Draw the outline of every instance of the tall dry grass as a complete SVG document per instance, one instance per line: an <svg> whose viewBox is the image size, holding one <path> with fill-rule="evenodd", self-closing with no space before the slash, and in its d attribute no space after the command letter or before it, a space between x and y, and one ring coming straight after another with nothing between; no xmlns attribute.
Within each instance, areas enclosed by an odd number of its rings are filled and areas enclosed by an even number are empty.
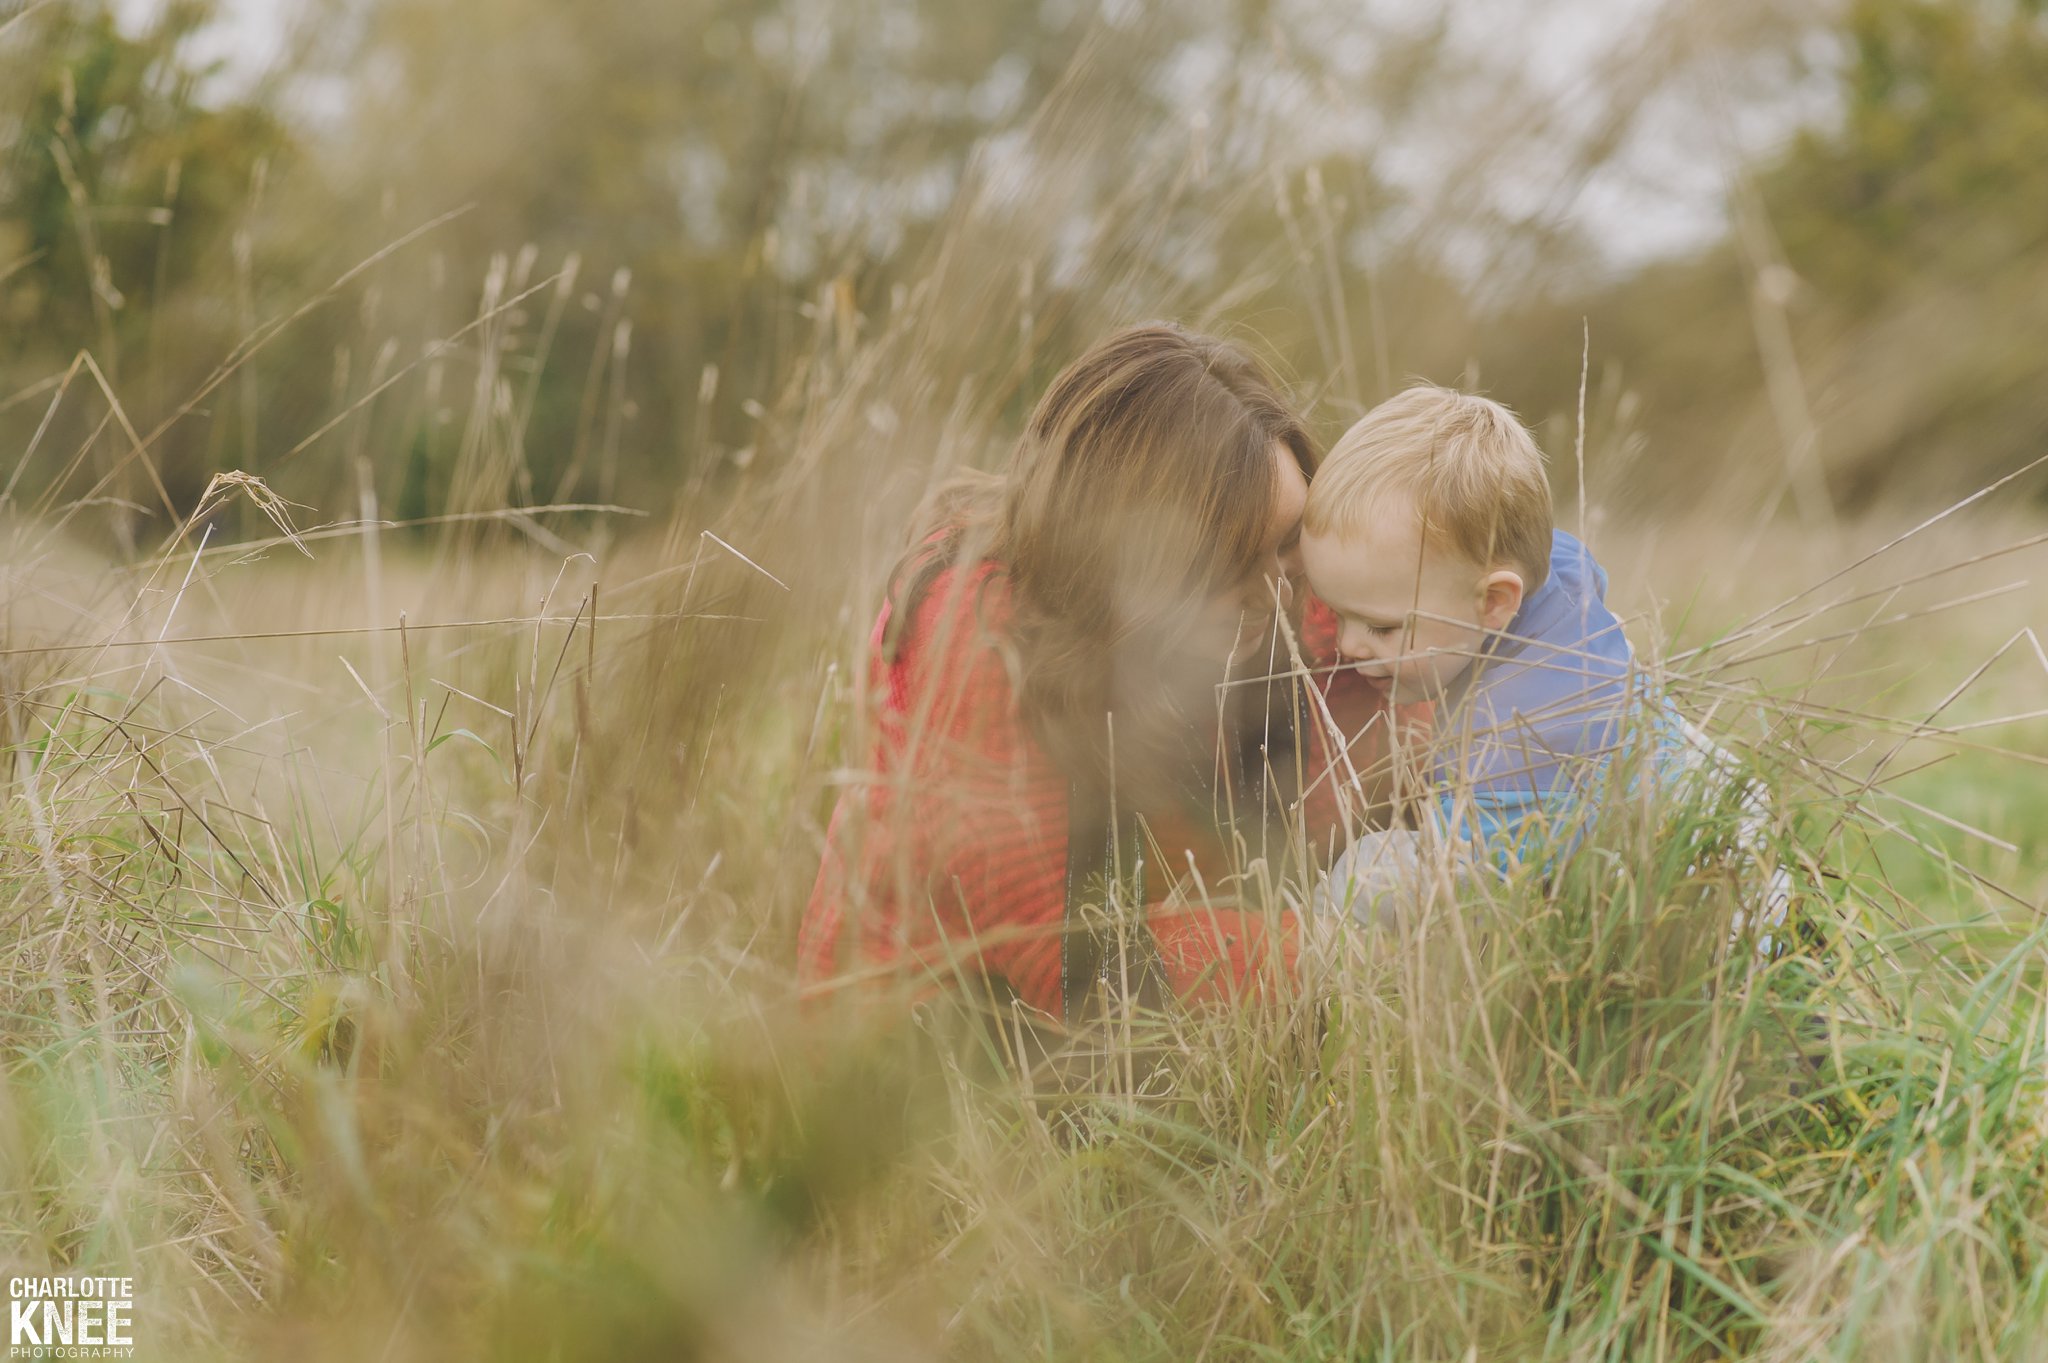
<svg viewBox="0 0 2048 1363"><path fill-rule="evenodd" d="M1617 807L1563 877L1437 903L1400 934L1342 933L1299 983L1254 1009L1122 1019L1104 1045L1150 1074L1060 1090L1005 1063L984 1021L942 1000L843 1014L794 1007L789 950L833 794L862 775L862 646L907 509L952 467L997 459L1036 370L1041 280L1073 249L1061 233L1120 150L1115 112L1092 100L1041 111L1025 158L981 162L913 286L871 313L837 289L811 300L802 357L760 405L756 454L665 525L611 507L502 506L521 458L504 355L531 357L545 313L515 321L507 301L553 278L541 261L491 271L476 322L446 339L480 378L456 437L467 501L432 525L396 526L366 477L352 501L303 508L243 479L128 557L91 538L99 464L6 511L6 814L0 848L0 1150L9 1272L121 1272L138 1280L138 1358L1180 1357L2039 1357L2044 1320L2044 1052L2041 649L2023 581L2044 563L2039 530L1994 494L1926 525L1645 522L1589 492L1585 519L1650 666L1777 794L1771 857L1794 872L1796 948L1766 964L1726 943L1763 886L1745 862L1700 857L1729 817L1708 800ZM1226 325L1232 282L1163 276L1181 153L1153 152L1096 213L1072 328L1162 313ZM111 460L146 470L150 440L85 364L40 399L122 439ZM1309 231L1271 267L1311 293L1334 259Z"/></svg>

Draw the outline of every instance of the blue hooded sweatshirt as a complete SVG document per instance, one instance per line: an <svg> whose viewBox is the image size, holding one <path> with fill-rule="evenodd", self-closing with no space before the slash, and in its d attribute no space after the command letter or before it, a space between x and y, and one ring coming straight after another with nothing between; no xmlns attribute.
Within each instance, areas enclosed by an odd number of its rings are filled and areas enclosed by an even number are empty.
<svg viewBox="0 0 2048 1363"><path fill-rule="evenodd" d="M1504 630L1489 634L1472 664L1446 691L1439 708L1439 749L1433 774L1443 826L1461 840L1479 844L1505 870L1550 829L1576 831L1579 811L1623 738L1632 695L1631 648L1616 617L1603 604L1608 577L1577 538L1555 529L1547 577Z"/></svg>

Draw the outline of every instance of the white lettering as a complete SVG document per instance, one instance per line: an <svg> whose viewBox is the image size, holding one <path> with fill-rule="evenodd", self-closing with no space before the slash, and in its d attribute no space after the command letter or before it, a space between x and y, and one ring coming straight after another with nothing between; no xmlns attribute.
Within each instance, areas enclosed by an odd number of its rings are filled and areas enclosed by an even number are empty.
<svg viewBox="0 0 2048 1363"><path fill-rule="evenodd" d="M133 1357L133 1278L34 1278L10 1278L10 1345L6 1358L86 1358Z"/></svg>
<svg viewBox="0 0 2048 1363"><path fill-rule="evenodd" d="M38 1301L30 1299L12 1301L12 1324L11 1333L12 1343L17 1346L25 1345L41 1347L43 1341L37 1336L34 1326L34 1310Z"/></svg>

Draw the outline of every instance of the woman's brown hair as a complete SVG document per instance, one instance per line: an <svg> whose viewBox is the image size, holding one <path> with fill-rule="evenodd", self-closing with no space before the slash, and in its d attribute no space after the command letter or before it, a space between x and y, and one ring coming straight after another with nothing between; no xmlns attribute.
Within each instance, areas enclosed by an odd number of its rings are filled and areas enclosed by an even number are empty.
<svg viewBox="0 0 2048 1363"><path fill-rule="evenodd" d="M1256 359L1234 344L1163 322L1119 331L1096 344L1055 378L1033 412L1003 478L969 478L941 492L895 578L892 629L901 631L938 572L967 560L990 559L999 564L1012 603L1007 642L1023 717L1066 775L1083 786L1102 790L1110 777L1109 715L1114 718L1116 779L1135 796L1163 779L1185 789L1186 764L1214 761L1214 675L1172 661L1203 605L1252 581L1261 569L1275 493L1273 446L1280 444L1309 477L1319 452L1274 378Z"/></svg>

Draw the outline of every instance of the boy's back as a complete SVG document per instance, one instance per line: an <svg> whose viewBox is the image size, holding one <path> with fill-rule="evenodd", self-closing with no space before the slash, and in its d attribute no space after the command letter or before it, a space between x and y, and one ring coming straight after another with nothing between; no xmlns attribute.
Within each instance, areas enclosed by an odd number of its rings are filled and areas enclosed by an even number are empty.
<svg viewBox="0 0 2048 1363"><path fill-rule="evenodd" d="M1439 732L1431 766L1432 795L1448 829L1493 847L1519 844L1538 819L1548 826L1569 818L1626 734L1633 654L1618 620L1603 602L1608 577L1581 542L1563 530L1554 530L1548 575L1505 629L1489 634L1471 665L1446 689L1439 710Z"/></svg>

